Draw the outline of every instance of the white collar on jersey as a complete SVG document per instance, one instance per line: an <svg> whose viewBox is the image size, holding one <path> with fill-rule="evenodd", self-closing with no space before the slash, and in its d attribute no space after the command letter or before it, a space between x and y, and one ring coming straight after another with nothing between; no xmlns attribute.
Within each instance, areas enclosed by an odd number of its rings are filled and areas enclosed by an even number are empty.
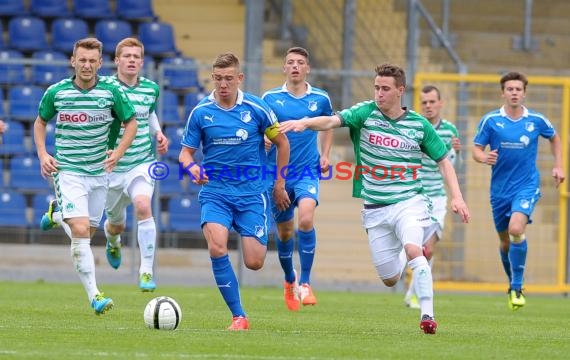
<svg viewBox="0 0 570 360"><path fill-rule="evenodd" d="M500 115L504 117L510 118L506 112L505 110L505 106L503 105L500 109ZM523 109L523 112L522 117L528 117L529 113L528 109L523 105L521 105Z"/></svg>
<svg viewBox="0 0 570 360"><path fill-rule="evenodd" d="M307 82L305 82L306 86L307 86L306 95L311 94L312 90L312 86ZM287 83L285 82L282 87L282 91L284 92L288 92L287 85Z"/></svg>
<svg viewBox="0 0 570 360"><path fill-rule="evenodd" d="M241 105L244 99L244 93L239 88L238 90L238 94L236 102L236 104L240 104ZM208 101L209 100L215 103L216 103L216 100L214 95L215 91L216 90L213 90L208 97Z"/></svg>

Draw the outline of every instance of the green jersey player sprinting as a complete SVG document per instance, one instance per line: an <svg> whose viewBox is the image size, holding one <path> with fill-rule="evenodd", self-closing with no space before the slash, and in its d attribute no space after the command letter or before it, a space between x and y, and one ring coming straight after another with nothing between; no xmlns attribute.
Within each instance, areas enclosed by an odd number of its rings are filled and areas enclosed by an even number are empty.
<svg viewBox="0 0 570 360"><path fill-rule="evenodd" d="M447 207L447 197L444 185L444 180L440 171L437 163L428 156L424 155L422 159L422 167L420 171L420 175L424 189L424 194L431 198L433 207L432 214L438 222L438 226L433 234L423 246L423 251L431 267L433 262L433 254L435 245L442 237ZM449 152L449 158L454 165L461 145L457 128L450 122L441 118L441 110L443 103L439 89L432 85L427 85L422 88L420 95L422 115L429 121L445 144ZM407 290L404 299L404 303L409 307L415 309L419 309L419 304L414 289L413 277L410 270L409 275L410 280L407 286Z"/></svg>
<svg viewBox="0 0 570 360"><path fill-rule="evenodd" d="M92 307L97 315L104 313L114 305L112 299L104 296L97 287L96 283L94 258L90 245L90 241L98 226L104 209L107 190L107 173L112 171L135 137L137 130L134 108L125 93L116 82L98 77L97 73L102 63L102 43L94 38L87 38L75 42L71 63L76 72L72 78L63 80L49 87L44 94L39 106L39 114L34 123L34 139L43 177L53 176L58 206L61 210L65 230L71 241L71 255L74 266L85 289ZM121 142L112 150L108 150L108 141L111 125L116 120L123 122L125 130ZM47 153L45 143L47 122L56 120L56 131L55 152L54 156Z"/></svg>
<svg viewBox="0 0 570 360"><path fill-rule="evenodd" d="M424 153L437 162L449 189L452 210L460 215L464 222L469 222L470 215L461 193L453 166L447 157L448 151L430 123L420 115L401 107L401 101L405 88L405 72L400 67L390 64L376 66L374 82L374 101L361 102L332 116L322 116L280 123L280 131L284 133L291 131L299 132L308 128L321 131L339 127L348 127L355 152L356 164L353 180L353 196L363 199L362 221L367 233L373 262L379 276L386 286L393 287L399 281L407 259L416 279L415 285L421 308L420 328L427 334L435 334L437 326L434 318L433 301L433 284L430 266L422 251L422 246L435 230L436 223L432 219L430 199L423 194L422 183L418 175Z"/></svg>
<svg viewBox="0 0 570 360"><path fill-rule="evenodd" d="M137 134L132 144L109 177L109 186L106 205L106 212L107 218L104 224L104 231L107 239L106 254L109 264L116 269L121 265L121 243L120 234L125 230L126 222L126 208L132 203L134 207L134 213L137 219L137 238L140 252L139 287L143 292L154 291L156 286L153 274L157 232L156 225L152 212L152 205L151 201L154 190L154 181L148 168L156 161L150 136L156 136L157 149L160 154L164 154L168 149L168 141L162 132L155 112L159 95L159 88L156 83L139 75L144 62L144 46L137 38L125 38L117 44L115 54L115 63L117 67L117 73L113 78L119 82L135 108L138 126ZM125 129L121 128L117 144L123 135Z"/></svg>

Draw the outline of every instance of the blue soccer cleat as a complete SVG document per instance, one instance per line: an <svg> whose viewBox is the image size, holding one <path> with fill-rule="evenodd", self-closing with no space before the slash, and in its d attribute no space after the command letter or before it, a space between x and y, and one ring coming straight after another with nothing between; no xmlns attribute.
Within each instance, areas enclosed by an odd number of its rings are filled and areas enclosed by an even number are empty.
<svg viewBox="0 0 570 360"><path fill-rule="evenodd" d="M104 314L114 306L113 302L111 298L108 298L104 297L103 293L100 293L95 296L91 301L91 305L94 310L96 315L99 315Z"/></svg>
<svg viewBox="0 0 570 360"><path fill-rule="evenodd" d="M118 247L113 247L107 239L106 248L106 256L107 260L111 267L115 268L113 269L117 269L120 267L122 258L121 253L121 245L117 246Z"/></svg>
<svg viewBox="0 0 570 360"><path fill-rule="evenodd" d="M50 201L47 212L43 214L43 215L40 222L40 229L44 231L46 231L58 226L60 225L53 221L53 214L54 212L58 212L60 211L56 199L54 199Z"/></svg>
<svg viewBox="0 0 570 360"><path fill-rule="evenodd" d="M142 292L153 292L156 288L156 284L153 279L153 276L149 273L144 273L140 275L139 282L139 288L140 288Z"/></svg>

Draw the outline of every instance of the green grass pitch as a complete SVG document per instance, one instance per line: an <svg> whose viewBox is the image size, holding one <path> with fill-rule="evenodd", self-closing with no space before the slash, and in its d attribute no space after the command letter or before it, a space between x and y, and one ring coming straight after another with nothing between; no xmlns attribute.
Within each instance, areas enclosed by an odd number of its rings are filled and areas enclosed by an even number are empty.
<svg viewBox="0 0 570 360"><path fill-rule="evenodd" d="M527 306L515 313L508 309L505 295L436 294L436 316L439 326L437 335L424 335L419 328L419 312L403 307L402 294L316 291L319 304L294 313L286 310L280 288L242 288L242 301L250 319L251 331L235 333L224 330L230 323L230 314L215 287L159 287L155 293L142 293L133 285L103 285L106 294L114 299L115 307L106 315L96 316L90 307L79 281L75 284L0 282L0 359L59 359L316 359L567 359L570 355L570 306L568 297L527 295ZM142 311L149 300L158 295L170 295L181 305L183 316L179 328L174 331L163 331L145 328Z"/></svg>

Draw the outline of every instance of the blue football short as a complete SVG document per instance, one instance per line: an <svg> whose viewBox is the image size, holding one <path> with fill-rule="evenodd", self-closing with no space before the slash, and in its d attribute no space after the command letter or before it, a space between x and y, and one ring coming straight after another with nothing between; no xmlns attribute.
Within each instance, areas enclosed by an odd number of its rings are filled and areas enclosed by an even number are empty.
<svg viewBox="0 0 570 360"><path fill-rule="evenodd" d="M493 218L497 232L501 232L507 230L512 213L519 212L527 215L529 224L532 223L531 216L537 203L541 196L540 188L533 186L529 186L508 197L494 198L491 199L491 205L493 213Z"/></svg>

